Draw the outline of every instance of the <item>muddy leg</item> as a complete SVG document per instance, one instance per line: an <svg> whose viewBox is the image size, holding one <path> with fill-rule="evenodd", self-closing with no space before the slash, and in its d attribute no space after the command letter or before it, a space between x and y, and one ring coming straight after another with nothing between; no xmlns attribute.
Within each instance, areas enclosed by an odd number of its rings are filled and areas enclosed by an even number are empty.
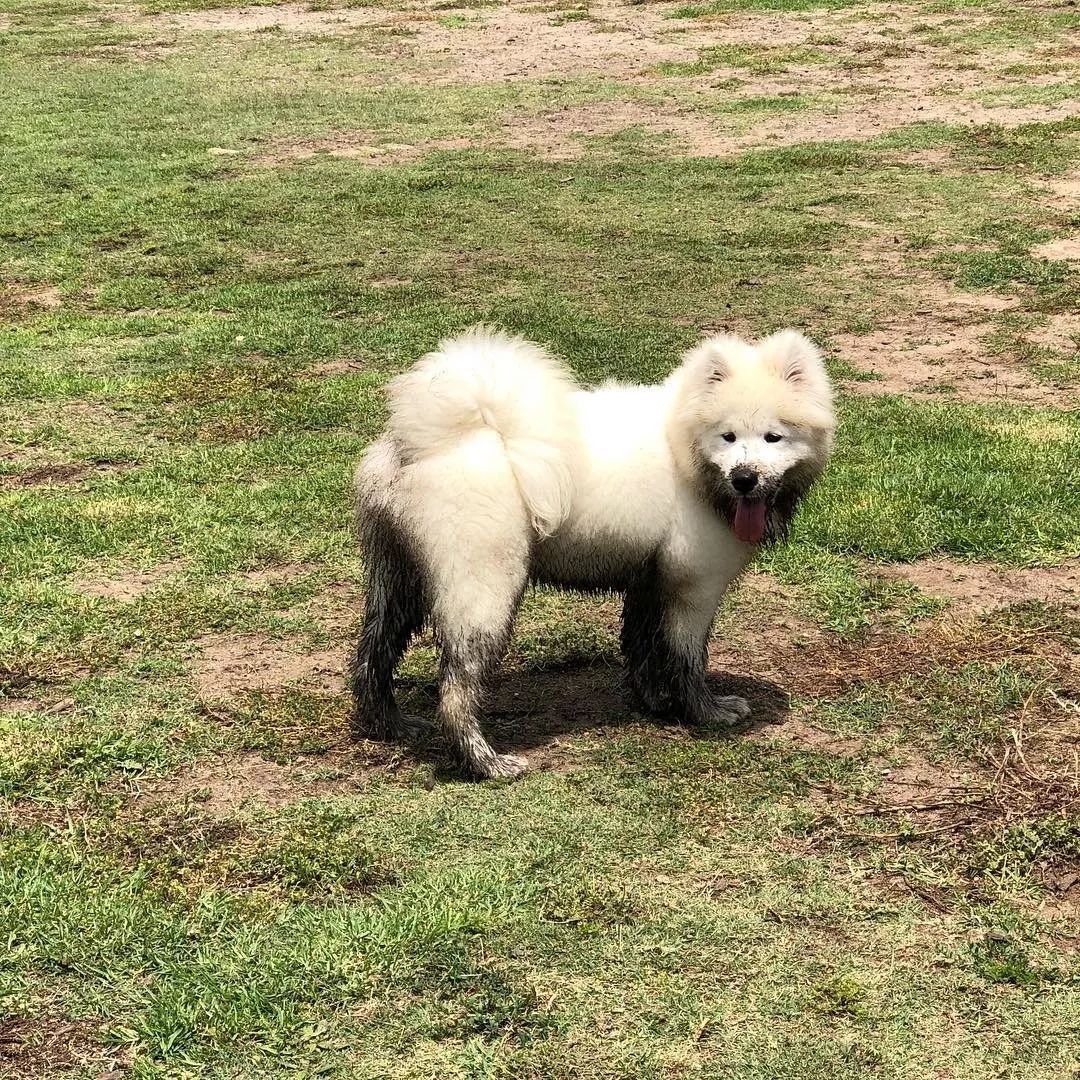
<svg viewBox="0 0 1080 1080"><path fill-rule="evenodd" d="M527 761L521 757L497 754L484 737L479 727L479 716L487 685L502 658L509 634L475 633L443 642L438 722L466 774L477 779L519 776L527 769Z"/></svg>
<svg viewBox="0 0 1080 1080"><path fill-rule="evenodd" d="M425 612L422 582L416 562L388 528L375 526L368 530L365 544L368 566L368 583L364 622L351 665L351 686L355 702L353 730L355 736L394 739L416 734L422 725L402 717L393 694L393 674L410 641L423 625Z"/></svg>
<svg viewBox="0 0 1080 1080"><path fill-rule="evenodd" d="M715 696L708 688L705 680L708 636L723 587L718 583L678 592L665 589L662 577L653 565L644 570L627 591L624 604L622 635L626 683L643 708L654 715L672 717L696 725L734 724L750 715L750 708L743 698Z"/></svg>

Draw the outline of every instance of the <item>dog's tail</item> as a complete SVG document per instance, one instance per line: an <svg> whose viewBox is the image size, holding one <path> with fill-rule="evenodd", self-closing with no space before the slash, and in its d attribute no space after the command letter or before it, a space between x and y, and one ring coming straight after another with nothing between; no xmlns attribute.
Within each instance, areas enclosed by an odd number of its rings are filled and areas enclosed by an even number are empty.
<svg viewBox="0 0 1080 1080"><path fill-rule="evenodd" d="M488 429L498 435L533 523L540 535L550 535L568 515L573 492L572 462L579 437L571 395L577 388L562 365L541 347L481 324L445 341L390 385L391 431L405 460L416 460L450 450L475 433Z"/></svg>

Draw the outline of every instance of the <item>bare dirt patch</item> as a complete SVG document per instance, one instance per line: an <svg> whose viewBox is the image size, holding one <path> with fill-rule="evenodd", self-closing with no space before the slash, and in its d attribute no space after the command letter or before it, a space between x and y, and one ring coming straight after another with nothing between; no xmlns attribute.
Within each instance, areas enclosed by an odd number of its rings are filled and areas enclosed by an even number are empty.
<svg viewBox="0 0 1080 1080"><path fill-rule="evenodd" d="M997 861L992 849L1010 845L1010 835L1035 835L1040 821L1054 829L1074 818L1080 803L1080 774L1077 763L1077 746L1080 741L1080 710L1073 701L1057 700L1062 707L1054 718L1030 722L1023 712L997 742L980 750L977 759L967 768L937 766L915 754L902 769L891 771L875 794L866 800L837 801L818 823L851 829L855 821L876 822L873 830L840 833L846 839L858 838L871 842L919 843L931 857L964 868L959 880L976 879ZM1044 915L1072 913L1080 892L1075 854L1067 842L1063 848L1050 843L1012 852L1017 866L1030 859L1032 876L1055 895L1041 905Z"/></svg>
<svg viewBox="0 0 1080 1080"><path fill-rule="evenodd" d="M285 643L260 635L223 634L203 636L197 643L200 649L192 668L196 687L201 697L211 700L226 698L239 692L270 690L289 685L300 685L333 693L343 692L345 685L345 654L342 648L305 653L297 651Z"/></svg>
<svg viewBox="0 0 1080 1080"><path fill-rule="evenodd" d="M1023 364L992 353L985 342L993 329L989 317L1018 306L1018 298L994 294L964 292L935 276L904 254L896 237L880 231L874 224L851 220L847 224L865 228L857 270L868 292L880 289L875 279L884 276L899 287L899 296L893 295L891 308L877 328L867 333L834 335L831 343L837 356L870 379L847 379L845 389L861 394L900 394L922 399L956 398L975 401L1012 402L1057 406L1072 392L1071 386L1041 380Z"/></svg>
<svg viewBox="0 0 1080 1080"><path fill-rule="evenodd" d="M251 803L273 808L292 804L304 798L316 797L341 790L343 785L328 781L312 779L302 767L302 761L288 766L267 760L257 753L247 752L232 756L199 761L175 774L166 780L146 787L147 796L157 801L160 795L167 793L170 799L195 798L204 812L215 817L227 817Z"/></svg>
<svg viewBox="0 0 1080 1080"><path fill-rule="evenodd" d="M1076 352L1080 347L1080 314L1067 312L1053 315L1041 326L1027 332L1026 336L1028 340L1037 345L1069 352Z"/></svg>
<svg viewBox="0 0 1080 1080"><path fill-rule="evenodd" d="M401 47L411 60L424 62L428 68L421 77L426 83L503 82L507 80L598 75L608 78L632 79L649 75L659 63L694 61L698 53L694 45L709 43L712 33L653 16L642 7L611 3L592 6L593 20L561 22L550 13L522 11L506 7L483 11L477 24L452 28L434 21L415 27L416 35Z"/></svg>
<svg viewBox="0 0 1080 1080"><path fill-rule="evenodd" d="M690 39L707 42L711 36L622 4L601 5L602 21L560 21L556 13L522 10L506 6L465 13L463 22L440 21L446 9L420 5L405 11L360 6L318 11L297 3L178 13L130 20L182 31L240 34L271 30L296 35L340 35L360 29L406 29L409 33L393 42L392 57L401 70L389 73L391 78L440 83L506 81L510 79L598 74L613 78L643 73L663 61L690 61L697 55Z"/></svg>
<svg viewBox="0 0 1080 1080"><path fill-rule="evenodd" d="M867 103L844 103L824 112L810 110L791 114L756 125L746 135L734 140L732 149L738 151L759 147L791 145L804 142L833 141L864 141L915 123L942 123L973 126L991 124L1011 126L1060 120L1080 115L1080 102L1069 102L1056 106L990 107L959 97L935 101L926 99L916 91L909 98L888 96L884 92Z"/></svg>
<svg viewBox="0 0 1080 1080"><path fill-rule="evenodd" d="M768 573L752 569L743 575L735 585L735 603L744 620L752 613L752 638L761 638L764 648L770 648L777 639L802 647L818 640L822 632L820 625L797 614L798 590L780 583Z"/></svg>
<svg viewBox="0 0 1080 1080"><path fill-rule="evenodd" d="M32 713L42 715L59 715L69 711L75 707L75 701L71 698L62 698L53 702L31 698L9 697L0 697L0 715L18 713Z"/></svg>
<svg viewBox="0 0 1080 1080"><path fill-rule="evenodd" d="M91 48L79 50L67 54L72 60L95 61L121 63L145 63L161 60L176 51L175 44L167 39L157 41L136 41L98 45Z"/></svg>
<svg viewBox="0 0 1080 1080"><path fill-rule="evenodd" d="M911 123L924 121L1017 124L1058 118L1057 114L1042 114L1035 111L997 111L960 118L941 112L925 117L922 105L893 116L845 105L827 113L813 108L784 113L779 117L751 124L739 114L712 113L672 103L647 103L630 100L615 100L560 107L536 115L507 114L496 133L468 138L448 138L416 143L380 143L370 134L346 134L279 146L253 159L257 164L277 165L324 156L352 159L368 165L393 165L420 160L434 152L484 148L525 150L545 161L567 161L582 158L589 151L588 140L635 129L670 140L673 148L688 157L715 158L734 156L749 150L775 148L817 141L864 141ZM755 92L734 94L738 97L758 96ZM798 92L789 93L794 101Z"/></svg>
<svg viewBox="0 0 1080 1080"><path fill-rule="evenodd" d="M38 487L49 487L73 484L91 477L132 467L127 463L107 462L93 462L89 463L69 463L45 465L13 473L0 474L0 490L14 490Z"/></svg>
<svg viewBox="0 0 1080 1080"><path fill-rule="evenodd" d="M1052 626L1039 631L1014 631L993 617L979 619L970 611L949 613L951 617L925 622L916 635L883 628L869 631L861 637L846 637L821 629L814 639L795 641L773 629L736 642L715 637L709 644L710 671L738 673L736 679L747 678L782 687L786 692L815 699L841 695L867 682L881 683L904 682L939 669L952 670L970 662L997 663L1009 658L1024 661L1033 657L1073 678L1080 669L1080 659L1054 635Z"/></svg>
<svg viewBox="0 0 1080 1080"><path fill-rule="evenodd" d="M679 82L700 89L722 84L729 93L732 76L746 81L745 94L806 93L833 90L903 102L899 117L882 116L880 126L909 122L911 114L928 113L927 119L941 119L944 112L979 123L988 114L970 92L988 85L1009 85L998 73L1007 61L1015 63L1028 59L1024 51L974 53L959 66L951 49L925 41L912 28L918 23L923 34L950 21L903 5L876 5L867 8L786 13L752 11L727 13L713 18L671 19L676 4L630 4L614 0L591 4L588 19L565 21L556 13L503 6L479 11L464 25L447 25L423 11L401 12L401 19L414 19L414 36L401 46L402 55L416 62L416 77L425 81L474 82L595 75L635 82L664 82L657 70L660 65L694 64L710 46L749 46L765 55L771 49L800 46L813 48L824 63L780 62L780 71L758 70L720 64L700 75L686 75ZM964 15L968 28L989 21L977 12ZM854 121L853 130L865 130L867 116ZM440 66L435 72L418 70L433 60ZM1054 76L1037 76L1052 83ZM909 31L901 40L897 30Z"/></svg>
<svg viewBox="0 0 1080 1080"><path fill-rule="evenodd" d="M254 164L265 166L285 165L325 157L353 160L366 165L396 165L418 160L438 151L467 149L480 144L467 138L451 138L427 141L423 143L379 142L377 136L370 132L344 132L321 138L279 142L251 159Z"/></svg>
<svg viewBox="0 0 1080 1080"><path fill-rule="evenodd" d="M10 469L0 481L0 488L69 483L89 478L96 474L135 468L135 462L119 460L138 444L140 449L154 438L133 416L97 403L80 401L54 402L20 401L0 408L0 426L7 438L0 438L0 462L6 463Z"/></svg>
<svg viewBox="0 0 1080 1080"><path fill-rule="evenodd" d="M349 7L327 10L316 10L304 4L287 4L242 6L170 13L126 20L132 22L148 22L156 26L165 26L182 31L240 34L278 29L283 32L299 35L331 35L345 33L353 29L402 19L402 14L375 7ZM431 16L419 11L405 14L403 18L420 20Z"/></svg>
<svg viewBox="0 0 1080 1080"><path fill-rule="evenodd" d="M1060 620L980 614L989 608L1044 596L1058 602L1062 596L1035 581L1018 583L1005 572L1009 589L996 589L989 601L979 592L969 606L955 608L944 618L925 622L916 634L879 629L855 639L821 633L812 648L797 648L777 635L767 653L716 643L709 650L714 666L738 665L757 679L775 679L791 693L823 700L861 692L869 683L885 689L909 724L920 724L931 738L938 725L921 688L925 682L976 663L991 668L1007 662L1030 678L1031 693L1001 716L1002 734L973 742L967 755L935 756L914 726L894 748L882 751L877 735L891 745L901 733L887 724L872 738L836 735L813 724L814 713L794 712L777 727L748 732L748 738L765 737L798 747L860 759L867 776L879 778L868 792L823 784L810 797L820 811L808 843L830 849L834 844L917 845L924 856L965 872L952 880L978 880L992 863L994 850L1010 843L1009 832L1030 829L1042 820L1055 829L1080 807L1080 778L1076 756L1080 738L1080 666L1068 634L1060 634ZM1070 912L1080 883L1073 855L1051 844L1035 850L1033 872L1054 893L1044 906L1047 912ZM1080 567L1058 568L1070 577L1071 608L1080 607ZM929 901L941 906L950 900L947 889ZM910 886L921 895L918 881Z"/></svg>
<svg viewBox="0 0 1080 1080"><path fill-rule="evenodd" d="M4 426L20 431L30 431L45 425L63 426L79 433L91 432L97 437L104 433L118 429L129 430L134 428L136 424L131 415L99 402L83 400L63 401L36 401L20 402L17 408L7 408L0 412ZM123 345L135 343L135 339L127 339L119 342Z"/></svg>
<svg viewBox="0 0 1080 1080"><path fill-rule="evenodd" d="M861 754L865 751L865 742L857 738L840 736L813 725L801 716L794 713L777 726L759 727L750 737L778 738L796 745L801 749L845 756L853 756Z"/></svg>
<svg viewBox="0 0 1080 1080"><path fill-rule="evenodd" d="M121 451L140 443L140 448L153 439L142 423L131 414L112 409L99 403L82 401L50 402L20 401L0 408L0 427L8 438L0 438L0 461L19 468L6 473L7 480L0 479L0 486L32 486L49 483L68 483L99 473L134 467L133 463L117 461ZM83 461L71 461L78 453L86 456Z"/></svg>
<svg viewBox="0 0 1080 1080"><path fill-rule="evenodd" d="M58 1076L93 1063L103 1065L101 1050L92 1024L59 1017L41 1017L9 1016L0 1020L0 1071L7 1080L40 1080L44 1077Z"/></svg>
<svg viewBox="0 0 1080 1080"><path fill-rule="evenodd" d="M909 166L916 166L930 170L944 170L950 168L954 165L954 154L950 148L941 147L921 149L905 149L897 154L895 160Z"/></svg>
<svg viewBox="0 0 1080 1080"><path fill-rule="evenodd" d="M899 579L910 582L929 595L951 600L951 610L958 615L968 615L1020 603L1036 601L1069 606L1080 606L1080 564L1072 564L1056 567L1017 569L978 563L966 563L940 558L908 564L891 564L874 567L874 573L891 580Z"/></svg>
<svg viewBox="0 0 1080 1080"><path fill-rule="evenodd" d="M652 105L631 101L608 101L557 109L537 116L516 118L506 122L500 135L492 143L530 151L549 161L570 160L584 156L589 137L609 136L635 127L654 136L671 139L678 148L689 155L703 157L720 156L734 151L737 141L725 127L722 120L670 106Z"/></svg>
<svg viewBox="0 0 1080 1080"><path fill-rule="evenodd" d="M53 311L62 306L63 298L58 288L51 285L41 285L25 286L9 284L3 287L3 291L0 295L0 310L13 309Z"/></svg>
<svg viewBox="0 0 1080 1080"><path fill-rule="evenodd" d="M1080 236L1071 236L1058 238L1038 246L1032 250L1032 254L1040 258L1063 261L1073 261L1080 260Z"/></svg>
<svg viewBox="0 0 1080 1080"><path fill-rule="evenodd" d="M1080 176L1074 175L1038 180L1037 184L1049 193L1048 201L1066 210L1074 209L1080 205Z"/></svg>
<svg viewBox="0 0 1080 1080"><path fill-rule="evenodd" d="M391 165L416 160L435 151L487 146L526 149L548 160L570 160L585 153L584 139L635 127L672 138L683 154L704 157L730 156L751 149L813 141L862 140L917 122L1011 125L1080 115L1080 102L1024 106L982 104L981 92L1013 85L1000 68L1028 58L1024 51L973 53L959 66L951 50L924 42L916 32L898 39L896 31L920 24L923 33L949 21L902 5L804 13L740 12L713 19L671 19L674 4L645 5L606 0L590 7L589 19L564 21L558 13L500 5L448 19L443 10L423 5L394 13L376 7L313 11L294 4L245 7L153 17L179 30L240 34L275 28L294 34L341 34L361 27L408 30L379 42L380 70L353 76L366 83L472 84L602 77L648 93L650 101L605 101L523 115L511 109L495 133L415 142L394 141L392 132L359 131L280 143L252 159L260 165L280 165L326 156L353 160L362 165ZM694 64L712 46L747 46L762 53L794 46L812 49L822 62L781 64L778 70L724 64L698 75L666 76L664 65ZM808 109L783 109L760 120L724 108L742 99L786 98L806 98ZM964 16L969 27L986 20L973 11Z"/></svg>
<svg viewBox="0 0 1080 1080"><path fill-rule="evenodd" d="M309 563L283 563L244 572L238 576L240 581L246 586L259 589L279 586L307 576L318 571L319 567Z"/></svg>
<svg viewBox="0 0 1080 1080"><path fill-rule="evenodd" d="M694 156L724 156L763 146L780 146L809 141L861 140L917 122L1012 125L1077 115L1077 103L1043 106L984 105L978 92L1012 83L998 74L1005 57L996 53L977 54L961 67L950 52L920 42L914 33L898 46L895 29L928 21L908 7L784 14L749 12L708 20L670 20L670 8L608 3L592 9L594 20L551 27L533 15L501 12L466 32L433 25L424 26L412 45L417 54L450 51L453 65L442 74L449 81L479 81L592 73L671 91L691 104L719 106L718 115L680 110L671 103L654 105L655 121L636 120L645 127L673 132ZM777 73L763 73L723 64L703 74L671 79L657 74L658 65L698 60L699 50L728 45L747 45L762 51L788 46L809 46L826 59L823 63L790 63ZM514 145L529 145L558 158L569 157L559 133L581 134L571 126L579 118L585 133L596 133L597 118L571 112L530 119L527 131L514 131ZM724 103L747 98L811 97L821 95L833 103L778 115L750 125L743 119L722 116ZM1015 63L1027 55L1014 49L1007 58Z"/></svg>
<svg viewBox="0 0 1080 1080"><path fill-rule="evenodd" d="M333 377L355 374L364 370L366 366L362 361L349 358L337 358L312 364L304 373L308 377L314 378ZM395 279L393 284L412 284L410 279ZM385 283L379 282L380 286L391 287ZM373 281L372 285L377 285Z"/></svg>
<svg viewBox="0 0 1080 1080"><path fill-rule="evenodd" d="M967 790L972 782L973 770L958 768L955 764L945 765L933 762L917 751L906 750L904 760L887 768L883 773L881 783L875 794L875 801L893 812L934 812L940 808L929 804L945 801L955 793Z"/></svg>
<svg viewBox="0 0 1080 1080"><path fill-rule="evenodd" d="M576 160L586 154L589 138L608 136L633 128L672 141L682 152L697 156L718 156L735 151L737 145L721 120L671 106L649 105L623 99L560 107L538 115L508 114L495 134L429 140L416 143L380 142L374 132L340 133L323 138L277 143L251 159L256 165L279 166L325 157L353 160L370 167L397 165L420 160L436 152L488 148L525 150L548 161Z"/></svg>
<svg viewBox="0 0 1080 1080"><path fill-rule="evenodd" d="M866 334L837 336L833 340L838 355L857 369L873 376L870 380L847 380L846 389L862 394L900 394L923 399L953 397L972 401L1021 402L1054 406L1061 404L1063 388L1045 384L1025 367L989 354L981 342L991 328L984 324L949 320L944 317L912 316Z"/></svg>
<svg viewBox="0 0 1080 1080"><path fill-rule="evenodd" d="M180 563L168 562L145 570L133 570L108 577L97 577L82 579L75 583L75 589L82 594L99 598L128 602L138 599L178 575L184 569Z"/></svg>

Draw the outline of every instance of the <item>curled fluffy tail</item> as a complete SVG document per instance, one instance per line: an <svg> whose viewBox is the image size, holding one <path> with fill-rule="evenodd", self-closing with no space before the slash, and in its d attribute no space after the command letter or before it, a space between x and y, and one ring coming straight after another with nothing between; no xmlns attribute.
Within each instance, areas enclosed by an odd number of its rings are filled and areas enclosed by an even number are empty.
<svg viewBox="0 0 1080 1080"><path fill-rule="evenodd" d="M578 439L572 395L576 387L565 369L541 347L486 326L478 326L446 340L390 385L391 432L405 460L416 460L451 449L468 437L486 429L499 434L523 499L538 533L550 535L568 515L573 492L572 464Z"/></svg>

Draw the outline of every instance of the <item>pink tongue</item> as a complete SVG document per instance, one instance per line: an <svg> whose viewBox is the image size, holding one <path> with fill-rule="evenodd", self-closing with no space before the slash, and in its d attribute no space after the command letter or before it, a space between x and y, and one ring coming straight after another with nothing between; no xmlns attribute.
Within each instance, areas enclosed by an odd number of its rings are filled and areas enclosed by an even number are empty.
<svg viewBox="0 0 1080 1080"><path fill-rule="evenodd" d="M756 544L761 542L765 529L766 505L764 500L754 500L738 499L734 522L734 532L739 540L746 543Z"/></svg>

